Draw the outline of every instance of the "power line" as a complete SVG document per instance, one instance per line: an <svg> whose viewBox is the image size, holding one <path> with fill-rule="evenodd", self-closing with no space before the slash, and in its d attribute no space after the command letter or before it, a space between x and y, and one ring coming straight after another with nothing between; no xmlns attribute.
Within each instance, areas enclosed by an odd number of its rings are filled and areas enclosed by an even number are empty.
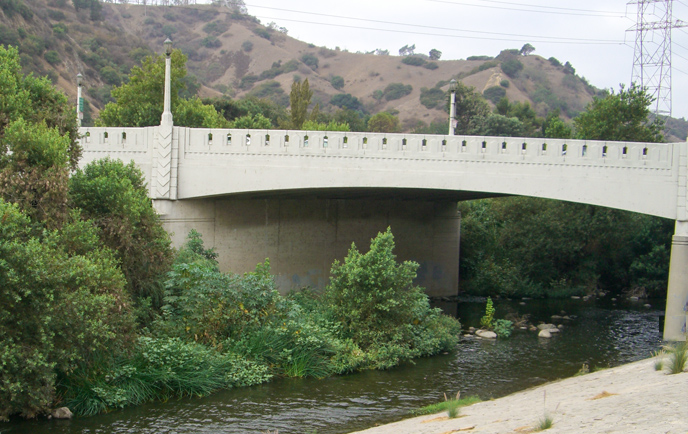
<svg viewBox="0 0 688 434"><path fill-rule="evenodd" d="M508 41L513 42L513 39L507 38L499 38L443 34L390 29L384 29L350 25L326 23L292 19L262 16L256 16L268 20L290 21L298 23L318 25L332 27L338 27L365 30L370 30L397 33L401 33L428 36L446 37L450 38L465 39L494 40L497 41ZM553 41L550 39L556 39L546 36L521 36L519 37L538 38L546 38L541 40L532 40L529 42L540 43L583 45L625 45L624 41L608 41L600 40L572 39L568 41Z"/></svg>
<svg viewBox="0 0 688 434"><path fill-rule="evenodd" d="M602 11L587 9L570 8L566 8L551 6L546 6L531 4L516 3L503 1L491 0L474 0L476 1L480 1L488 3L493 3L510 5L517 6L533 7L546 9L563 10L568 11L589 12L600 13L617 14L621 13L617 11Z"/></svg>
<svg viewBox="0 0 688 434"><path fill-rule="evenodd" d="M457 6L464 6L494 9L528 12L547 14L569 15L599 17L611 17L616 15L614 15L595 13L586 13L582 12L578 13L570 11L558 11L540 10L516 8L491 6L485 5L469 4L460 2L445 0L427 0L427 1L439 3L450 4ZM531 7L540 7L542 6L537 6L531 5ZM618 15L621 16L625 14L621 13Z"/></svg>
<svg viewBox="0 0 688 434"><path fill-rule="evenodd" d="M305 11L256 5L245 5L248 7L286 12L325 17L375 23L405 26L438 30L444 30L456 32L465 32L475 34L475 33L502 36L507 36L527 38L542 38L562 40L600 42L619 43L619 40L604 40L584 38L555 37L547 36L515 34L496 32L492 32L473 30L466 30L451 28L396 22L370 19L328 14ZM266 19L276 19L278 18L263 17ZM285 20L283 17L278 20ZM323 23L314 23L317 24L325 24ZM304 21L296 21L299 22L306 22Z"/></svg>

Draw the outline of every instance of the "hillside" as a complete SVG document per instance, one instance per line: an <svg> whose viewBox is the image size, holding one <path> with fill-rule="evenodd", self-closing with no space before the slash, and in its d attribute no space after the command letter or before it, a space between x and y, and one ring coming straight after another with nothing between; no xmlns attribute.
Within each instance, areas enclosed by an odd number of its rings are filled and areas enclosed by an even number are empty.
<svg viewBox="0 0 688 434"><path fill-rule="evenodd" d="M4 0L0 14L0 43L19 45L24 71L49 76L54 83L72 97L76 96L75 75L81 71L85 78L86 98L96 113L108 101L111 87L122 83L130 68L147 55L161 51L163 41L169 36L189 58L187 83L190 91L203 97L224 95L235 99L251 95L270 99L287 107L290 87L295 77L308 78L314 94L313 103L319 103L322 111L329 112L338 109L332 102L371 113L390 111L398 115L405 130L409 131L420 123L445 122L446 93L451 79L455 78L485 94L493 105L503 94L512 101L529 102L540 116L559 108L563 116L570 119L584 109L598 90L576 75L574 68L553 58L548 60L536 55L520 55L518 50L508 50L489 56L477 56L464 60L430 60L427 55L397 56L345 52L336 48L319 47L289 37L283 29L262 25L254 18L223 7L207 5L179 6L149 6L103 3L96 9L75 9L73 2L66 0Z"/></svg>

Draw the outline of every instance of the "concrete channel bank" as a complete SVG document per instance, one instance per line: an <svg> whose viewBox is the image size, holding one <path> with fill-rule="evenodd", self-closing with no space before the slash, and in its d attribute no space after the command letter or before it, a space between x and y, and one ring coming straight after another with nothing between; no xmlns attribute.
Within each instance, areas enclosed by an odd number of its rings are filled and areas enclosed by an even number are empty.
<svg viewBox="0 0 688 434"><path fill-rule="evenodd" d="M445 413L417 417L357 432L354 434L427 434L480 433L500 434L533 432L541 419L547 414L553 421L553 426L543 432L550 434L560 433L593 434L609 433L688 434L688 372L672 375L655 370L655 359L647 359L621 366L549 383L501 398L462 408L458 418L448 419Z"/></svg>

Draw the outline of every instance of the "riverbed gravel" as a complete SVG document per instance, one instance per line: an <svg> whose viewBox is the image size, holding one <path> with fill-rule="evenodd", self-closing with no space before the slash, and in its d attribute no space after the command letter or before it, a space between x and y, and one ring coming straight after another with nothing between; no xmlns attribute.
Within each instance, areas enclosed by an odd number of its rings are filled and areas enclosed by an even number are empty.
<svg viewBox="0 0 688 434"><path fill-rule="evenodd" d="M444 413L417 417L356 432L358 434L430 434L475 433L496 434L536 432L541 420L548 416L552 421L552 427L543 431L549 434L564 433L588 434L617 433L672 434L688 434L688 372L671 375L655 369L656 357L550 383L493 400L478 403L461 409L459 417L449 420Z"/></svg>

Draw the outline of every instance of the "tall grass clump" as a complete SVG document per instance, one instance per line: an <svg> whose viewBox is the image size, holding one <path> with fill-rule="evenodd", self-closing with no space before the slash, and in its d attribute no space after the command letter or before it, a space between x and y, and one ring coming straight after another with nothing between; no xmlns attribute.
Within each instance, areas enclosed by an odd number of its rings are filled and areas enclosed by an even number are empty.
<svg viewBox="0 0 688 434"><path fill-rule="evenodd" d="M674 345L665 347L665 351L667 357L665 361L666 367L670 374L675 374L682 373L686 368L686 364L688 360L688 342L684 341Z"/></svg>
<svg viewBox="0 0 688 434"><path fill-rule="evenodd" d="M537 432L545 430L551 428L553 425L553 419L549 414L545 414L538 422L533 429L533 431Z"/></svg>

